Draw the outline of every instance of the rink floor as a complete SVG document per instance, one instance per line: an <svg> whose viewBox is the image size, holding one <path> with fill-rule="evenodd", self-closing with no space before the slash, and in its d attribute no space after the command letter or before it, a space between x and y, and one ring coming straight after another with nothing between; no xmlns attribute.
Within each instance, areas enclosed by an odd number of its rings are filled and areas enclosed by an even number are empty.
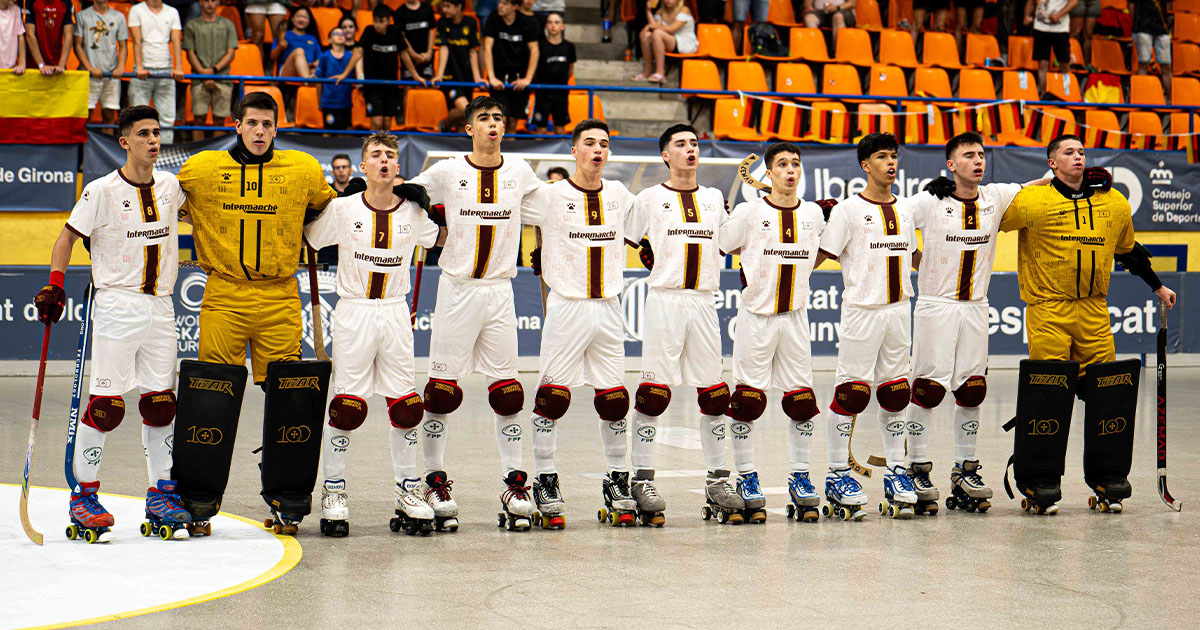
<svg viewBox="0 0 1200 630"><path fill-rule="evenodd" d="M896 522L873 514L883 488L878 474L865 482L871 513L864 522L799 523L785 519L787 460L784 420L773 391L769 411L756 425L757 457L771 512L766 525L736 527L701 521L703 470L693 396L681 390L664 418L658 446L659 488L668 502L666 528L614 529L596 522L603 462L590 391L575 391L576 403L560 424L557 464L568 506L567 530L511 533L495 527L501 474L482 378L465 379L466 401L449 423L447 464L461 512L459 532L414 538L388 531L394 503L383 400L373 398L368 422L357 433L347 474L352 513L350 538L328 540L319 534L316 513L301 526L302 559L297 567L264 585L231 596L112 622L118 628L205 627L503 627L544 628L615 627L657 628L827 626L1138 628L1194 627L1200 610L1200 461L1200 367L1171 369L1169 434L1171 492L1186 505L1177 515L1156 497L1153 370L1144 371L1131 485L1135 493L1120 516L1089 511L1082 472L1081 410L1078 406L1067 461L1062 510L1056 517L1031 517L1004 495L1001 478L1013 439L999 428L1015 408L1015 369L992 369L978 437L984 477L997 494L987 515L942 511L936 516ZM251 387L245 403L224 511L257 520L268 513L258 494L257 457L249 453L261 442L262 393ZM0 379L0 452L4 465L0 483L20 483L34 378L4 377ZM102 492L144 496L147 479L133 397L130 416L108 439L101 475ZM33 483L62 488L62 455L71 378L48 377ZM37 523L55 545L20 550L20 562L3 562L12 574L54 574L54 567L92 550L60 542L59 512ZM935 417L932 448L935 481L946 496L952 448L948 405ZM113 556L144 554L168 542L141 539L133 516L117 521L118 540L103 551ZM860 419L853 448L860 461L882 449L874 404ZM17 610L55 607L53 599L10 598L0 600L0 619ZM5 492L0 532L20 534L14 492ZM816 426L813 469L817 477L825 468L825 424ZM831 392L832 372L818 371L815 384L824 407ZM173 580L212 582L210 592L228 585L182 569ZM528 402L537 375L522 372ZM87 585L62 583L60 587L102 596ZM525 466L532 468L531 442L525 439Z"/></svg>

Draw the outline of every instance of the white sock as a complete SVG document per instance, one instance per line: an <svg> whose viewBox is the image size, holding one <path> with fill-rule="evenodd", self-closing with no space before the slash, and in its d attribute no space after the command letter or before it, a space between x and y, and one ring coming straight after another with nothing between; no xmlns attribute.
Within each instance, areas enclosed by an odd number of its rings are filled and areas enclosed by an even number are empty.
<svg viewBox="0 0 1200 630"><path fill-rule="evenodd" d="M891 412L880 408L878 417L883 440L884 454L887 461L887 467L891 469L896 466L904 467L905 455L905 430L904 426L905 414L903 410L899 412Z"/></svg>
<svg viewBox="0 0 1200 630"><path fill-rule="evenodd" d="M147 461L147 468L150 487L156 487L159 480L172 480L171 474L173 463L171 441L173 434L173 422L165 426L150 426L143 423L142 428L142 438Z"/></svg>
<svg viewBox="0 0 1200 630"><path fill-rule="evenodd" d="M600 419L600 431L607 472L622 471L628 471L626 464L626 453L628 449L626 436L627 430L627 423L625 419L610 421ZM635 434L634 439L638 439Z"/></svg>
<svg viewBox="0 0 1200 630"><path fill-rule="evenodd" d="M753 435L754 427L752 422L744 422L731 418L729 430L732 434L734 462L738 473L745 474L755 471Z"/></svg>
<svg viewBox="0 0 1200 630"><path fill-rule="evenodd" d="M930 439L929 428L935 411L912 402L907 408L907 419L906 426L907 434L908 456L909 462L928 462L927 450Z"/></svg>
<svg viewBox="0 0 1200 630"><path fill-rule="evenodd" d="M700 422L701 444L707 470L711 471L725 468L725 439L726 431L725 416L716 416L700 414Z"/></svg>
<svg viewBox="0 0 1200 630"><path fill-rule="evenodd" d="M791 470L795 472L808 472L811 458L811 447L814 425L813 419L801 422L789 421L788 434L789 438Z"/></svg>
<svg viewBox="0 0 1200 630"><path fill-rule="evenodd" d="M496 439L500 454L501 466L505 476L512 471L522 469L522 434L523 430L516 415L502 416L494 413Z"/></svg>
<svg viewBox="0 0 1200 630"><path fill-rule="evenodd" d="M348 452L351 442L351 432L326 425L325 430L325 438L323 446L323 475L326 480L344 480L346 464L348 459Z"/></svg>
<svg viewBox="0 0 1200 630"><path fill-rule="evenodd" d="M649 416L635 410L632 416L633 424L631 455L631 465L636 470L654 470L654 463L657 417Z"/></svg>
<svg viewBox="0 0 1200 630"><path fill-rule="evenodd" d="M849 468L849 447L854 419L854 416L841 415L830 409L827 416L827 450L828 464L831 470L839 470Z"/></svg>
<svg viewBox="0 0 1200 630"><path fill-rule="evenodd" d="M418 478L418 471L416 463L416 449L418 437L418 428L407 429L394 426L390 426L389 441L393 464L394 475L396 482L400 483L406 479L413 479Z"/></svg>
<svg viewBox="0 0 1200 630"><path fill-rule="evenodd" d="M955 454L956 462L960 464L966 460L972 460L976 458L976 447L979 413L979 407L965 407L955 404L953 415L955 442Z"/></svg>
<svg viewBox="0 0 1200 630"><path fill-rule="evenodd" d="M535 413L531 420L533 436L534 475L555 473L554 457L556 450L556 435L557 421L547 418Z"/></svg>
<svg viewBox="0 0 1200 630"><path fill-rule="evenodd" d="M422 446L424 458L424 465L427 472L438 471L444 471L444 457L446 448L448 415L444 414L426 413L422 425Z"/></svg>
<svg viewBox="0 0 1200 630"><path fill-rule="evenodd" d="M73 469L78 483L89 483L98 481L98 473L101 461L106 434L86 424L81 419L77 425L75 440L73 460Z"/></svg>

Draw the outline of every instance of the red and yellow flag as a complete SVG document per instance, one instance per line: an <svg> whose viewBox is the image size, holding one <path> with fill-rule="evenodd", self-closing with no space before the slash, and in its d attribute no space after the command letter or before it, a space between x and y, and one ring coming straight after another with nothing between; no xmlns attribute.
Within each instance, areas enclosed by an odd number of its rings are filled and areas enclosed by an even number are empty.
<svg viewBox="0 0 1200 630"><path fill-rule="evenodd" d="M0 143L17 144L65 144L86 142L86 133L89 75L86 71L69 71L58 75L44 76L34 70L18 76L10 70L0 70Z"/></svg>

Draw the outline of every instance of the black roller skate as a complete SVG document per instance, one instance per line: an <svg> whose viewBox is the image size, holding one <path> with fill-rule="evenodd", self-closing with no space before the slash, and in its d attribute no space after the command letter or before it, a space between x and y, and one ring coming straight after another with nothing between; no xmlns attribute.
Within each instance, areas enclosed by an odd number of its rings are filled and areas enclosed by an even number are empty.
<svg viewBox="0 0 1200 630"><path fill-rule="evenodd" d="M960 465L955 465L951 473L951 495L945 499L945 504L948 510L961 509L971 513L977 512L984 513L991 507L990 499L994 493L983 481L978 472L981 467L977 460L966 460Z"/></svg>
<svg viewBox="0 0 1200 630"><path fill-rule="evenodd" d="M547 473L538 475L533 484L532 493L536 509L532 515L533 525L546 529L565 529L565 502L560 492L558 473Z"/></svg>
<svg viewBox="0 0 1200 630"><path fill-rule="evenodd" d="M211 524L210 519L219 512L219 502L215 500L202 500L183 496L182 505L191 514L191 522L186 526L190 536L211 536Z"/></svg>
<svg viewBox="0 0 1200 630"><path fill-rule="evenodd" d="M612 471L602 479L602 494L605 507L598 510L597 516L600 523L609 522L613 527L632 526L636 524L637 502L630 493L629 484L629 473L625 471Z"/></svg>
<svg viewBox="0 0 1200 630"><path fill-rule="evenodd" d="M155 535L164 540L189 538L189 527L192 521L190 513L181 506L179 495L175 493L176 487L175 481L159 480L156 488L148 489L146 498L145 513L147 520L140 525L140 534L145 537Z"/></svg>
<svg viewBox="0 0 1200 630"><path fill-rule="evenodd" d="M1131 486L1126 478L1112 478L1102 479L1086 482L1096 495L1089 497L1088 504L1090 509L1095 509L1101 512L1108 512L1119 513L1123 511L1123 500L1131 497Z"/></svg>
<svg viewBox="0 0 1200 630"><path fill-rule="evenodd" d="M1024 484L1018 482L1018 490L1022 496L1021 503L1021 509L1039 515L1053 515L1058 513L1059 508L1057 504L1061 499L1061 491L1059 479L1053 479Z"/></svg>
<svg viewBox="0 0 1200 630"><path fill-rule="evenodd" d="M65 530L66 537L70 540L82 539L89 544L100 542L107 543L114 539L111 529L115 521L112 515L99 503L97 494L100 482L80 483L81 490L78 494L72 493L69 506L70 525Z"/></svg>

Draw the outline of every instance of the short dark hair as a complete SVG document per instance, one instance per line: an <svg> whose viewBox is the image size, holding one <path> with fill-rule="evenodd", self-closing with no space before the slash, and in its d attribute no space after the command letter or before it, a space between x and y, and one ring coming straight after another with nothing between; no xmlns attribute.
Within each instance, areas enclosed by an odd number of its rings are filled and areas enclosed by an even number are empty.
<svg viewBox="0 0 1200 630"><path fill-rule="evenodd" d="M983 137L980 133L973 131L966 131L951 138L947 143L945 147L945 155L947 160L951 159L955 151L960 147L973 144L985 145L985 141Z"/></svg>
<svg viewBox="0 0 1200 630"><path fill-rule="evenodd" d="M1062 134L1051 140L1047 147L1047 158L1052 159L1058 148L1062 143L1068 140L1074 140L1082 143L1082 141L1077 135L1071 134Z"/></svg>
<svg viewBox="0 0 1200 630"><path fill-rule="evenodd" d="M373 19L382 18L391 19L393 14L392 10L381 1L372 11L372 15Z"/></svg>
<svg viewBox="0 0 1200 630"><path fill-rule="evenodd" d="M440 4L449 4L460 7L460 8L464 6L466 0L441 0Z"/></svg>
<svg viewBox="0 0 1200 630"><path fill-rule="evenodd" d="M699 137L694 127L688 124L679 123L669 127L660 135L659 142L660 154L666 148L675 134L685 132L689 132Z"/></svg>
<svg viewBox="0 0 1200 630"><path fill-rule="evenodd" d="M576 144L584 132L594 129L599 129L605 132L605 134L611 136L610 130L607 124L603 121L592 118L588 118L578 123L572 133L571 140L572 145Z"/></svg>
<svg viewBox="0 0 1200 630"><path fill-rule="evenodd" d="M797 157L801 157L801 150L799 146L793 143L785 142L777 142L770 145L767 149L764 155L764 163L769 171L776 156L781 153L794 153Z"/></svg>
<svg viewBox="0 0 1200 630"><path fill-rule="evenodd" d="M340 153L335 155L331 159L331 163L340 159L343 159L347 161L353 163L349 155L344 153Z"/></svg>
<svg viewBox="0 0 1200 630"><path fill-rule="evenodd" d="M566 168L559 166L561 167L553 167L547 170L547 178L555 174L559 174L563 179L567 179L570 175ZM443 2L446 0L442 0Z"/></svg>
<svg viewBox="0 0 1200 630"><path fill-rule="evenodd" d="M278 105L275 99L270 95L264 92L249 92L242 97L237 106L236 117L237 120L243 120L246 110L251 109L256 109L272 112L276 121L278 118Z"/></svg>
<svg viewBox="0 0 1200 630"><path fill-rule="evenodd" d="M157 112L154 108L147 105L135 105L120 110L118 117L119 135L124 136L128 134L136 122L143 120L153 120L158 121L159 117Z"/></svg>
<svg viewBox="0 0 1200 630"><path fill-rule="evenodd" d="M472 124L474 116L477 112L493 109L499 109L504 116L508 115L503 105L499 100L489 96L481 96L475 98L469 102L464 111L467 124Z"/></svg>
<svg viewBox="0 0 1200 630"><path fill-rule="evenodd" d="M565 22L565 13L562 11L556 10L546 11L546 16L544 17L548 17L551 15L556 15Z"/></svg>
<svg viewBox="0 0 1200 630"><path fill-rule="evenodd" d="M899 145L895 136L890 133L872 133L863 137L859 142L857 146L857 156L860 163L866 160L876 152L886 150L894 150L898 151Z"/></svg>

